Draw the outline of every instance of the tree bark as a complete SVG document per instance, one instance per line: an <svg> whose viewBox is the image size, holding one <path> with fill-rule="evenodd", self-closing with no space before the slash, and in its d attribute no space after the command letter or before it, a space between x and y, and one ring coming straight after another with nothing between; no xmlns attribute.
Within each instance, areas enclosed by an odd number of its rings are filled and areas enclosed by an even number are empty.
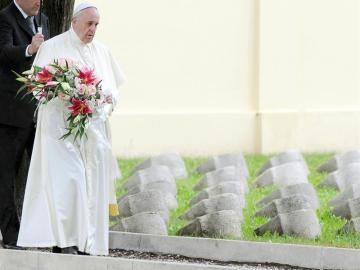
<svg viewBox="0 0 360 270"><path fill-rule="evenodd" d="M66 31L70 28L71 21L74 5L75 0L43 0L43 12L48 16L50 24L50 31L51 37L62 33Z"/></svg>
<svg viewBox="0 0 360 270"><path fill-rule="evenodd" d="M43 0L43 8L42 12L49 18L50 27L50 31L51 37L55 36L68 30L70 26L73 9L75 0ZM28 156L25 152L21 164L19 171L15 180L15 201L19 216L21 217L21 213L24 194L28 170L30 162ZM14 0L0 0L0 10L4 8Z"/></svg>

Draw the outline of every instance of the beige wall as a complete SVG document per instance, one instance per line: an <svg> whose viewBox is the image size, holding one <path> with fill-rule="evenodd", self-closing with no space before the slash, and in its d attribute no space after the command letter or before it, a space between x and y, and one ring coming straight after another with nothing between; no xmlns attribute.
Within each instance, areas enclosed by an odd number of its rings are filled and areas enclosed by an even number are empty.
<svg viewBox="0 0 360 270"><path fill-rule="evenodd" d="M260 5L260 22L259 81L260 89L259 100L262 119L262 152L269 152L280 151L287 148L296 148L306 151L344 150L359 147L359 110L360 106L359 91L359 56L358 52L359 44L359 7L358 0L273 0L269 1L263 0Z"/></svg>
<svg viewBox="0 0 360 270"><path fill-rule="evenodd" d="M98 6L102 16L97 38L109 46L122 65L129 81L121 90L122 100L112 118L113 139L115 152L122 156L134 156L155 154L170 151L177 151L185 155L210 155L234 151L257 152L273 152L291 148L298 148L305 151L343 150L359 146L359 108L358 65L359 7L356 0L160 0L102 1L92 1Z"/></svg>

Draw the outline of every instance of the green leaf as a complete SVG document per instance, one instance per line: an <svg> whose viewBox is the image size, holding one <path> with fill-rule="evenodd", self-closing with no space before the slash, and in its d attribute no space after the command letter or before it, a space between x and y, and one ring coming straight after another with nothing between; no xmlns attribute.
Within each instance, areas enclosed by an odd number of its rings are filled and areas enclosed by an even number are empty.
<svg viewBox="0 0 360 270"><path fill-rule="evenodd" d="M27 78L21 77L16 78L17 81L25 83L29 81L29 79Z"/></svg>
<svg viewBox="0 0 360 270"><path fill-rule="evenodd" d="M81 115L80 114L76 116L73 121L74 123L78 123L81 119Z"/></svg>
<svg viewBox="0 0 360 270"><path fill-rule="evenodd" d="M17 92L16 95L17 96L27 88L27 85L24 85L20 87Z"/></svg>

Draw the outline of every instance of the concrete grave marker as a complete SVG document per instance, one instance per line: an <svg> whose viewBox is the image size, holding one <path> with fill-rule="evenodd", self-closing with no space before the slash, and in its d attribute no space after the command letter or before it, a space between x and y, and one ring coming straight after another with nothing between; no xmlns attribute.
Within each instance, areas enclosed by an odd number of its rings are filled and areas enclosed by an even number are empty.
<svg viewBox="0 0 360 270"><path fill-rule="evenodd" d="M222 238L227 237L241 238L242 234L240 226L241 222L241 217L239 217L235 211L228 210L221 211L205 215L197 218L183 228L179 230L178 235L185 236L195 236L218 237Z"/></svg>
<svg viewBox="0 0 360 270"><path fill-rule="evenodd" d="M137 186L141 185L145 185L152 182L166 182L172 185L174 187L171 189L176 191L176 183L175 179L170 170L168 167L161 165L159 166L154 166L144 169L136 171L133 175L128 178L127 180L123 185L123 187L129 190L130 189Z"/></svg>
<svg viewBox="0 0 360 270"><path fill-rule="evenodd" d="M353 184L349 186L341 193L329 201L329 206L337 206L344 203L350 199L356 198L360 197L360 183L356 184Z"/></svg>
<svg viewBox="0 0 360 270"><path fill-rule="evenodd" d="M303 209L312 209L312 207L306 195L298 194L299 195L295 195L288 197L274 200L269 204L262 209L255 213L255 216L261 216L274 217L280 214L291 212Z"/></svg>
<svg viewBox="0 0 360 270"><path fill-rule="evenodd" d="M226 167L231 166L239 167L241 171L245 177L246 179L249 175L248 169L246 163L246 162L242 154L238 153L239 154L226 154L213 157L208 160L199 166L196 170L197 172L201 173L205 173Z"/></svg>
<svg viewBox="0 0 360 270"><path fill-rule="evenodd" d="M306 195L313 209L318 209L320 205L318 197L316 191L311 183L300 183L302 184L297 184L284 187L277 190L276 190L258 202L257 205L259 206L267 204L276 199L284 198L287 197L292 196L296 194L301 194Z"/></svg>
<svg viewBox="0 0 360 270"><path fill-rule="evenodd" d="M169 213L164 199L160 191L150 190L131 195L130 195L123 199L118 202L119 207L120 217L127 217L132 216L139 213L148 212L156 212L160 214L163 219L167 222L169 218Z"/></svg>
<svg viewBox="0 0 360 270"><path fill-rule="evenodd" d="M348 233L346 234L353 232L360 232L360 217L356 217L358 218L353 218L350 220L340 229L338 231L339 235L341 233Z"/></svg>
<svg viewBox="0 0 360 270"><path fill-rule="evenodd" d="M135 168L133 172L134 173L137 171L145 169L151 167L160 165L167 166L170 170L173 176L177 179L182 179L187 177L187 173L184 161L182 160L181 156L175 153L170 153L168 154L164 154L149 158Z"/></svg>
<svg viewBox="0 0 360 270"><path fill-rule="evenodd" d="M256 235L262 235L268 231L274 233L276 232L280 234L300 236L305 238L312 239L319 235L321 232L321 228L318 219L314 210L310 209L303 209L292 212L280 214L273 218L268 222L264 224L255 230Z"/></svg>
<svg viewBox="0 0 360 270"><path fill-rule="evenodd" d="M257 187L261 187L275 185L282 187L302 183L308 183L307 173L303 166L300 162L291 162L287 163L281 165L270 168L263 172L255 181L253 185Z"/></svg>
<svg viewBox="0 0 360 270"><path fill-rule="evenodd" d="M304 159L302 154L299 151L295 150L290 150L283 152L271 158L258 170L257 175L261 174L268 169L274 167L287 163L292 162L299 162L303 165L306 172L309 173L309 170L307 165Z"/></svg>
<svg viewBox="0 0 360 270"><path fill-rule="evenodd" d="M153 190L159 191L163 197L168 208L171 209L176 209L178 206L176 198L176 188L175 186L175 191L173 185L167 182L149 182L151 183L144 184L138 185L140 186L135 186L129 190L126 194L121 197L120 200L124 199L130 195L136 194L140 192L146 191Z"/></svg>
<svg viewBox="0 0 360 270"><path fill-rule="evenodd" d="M353 184L355 184L360 183L360 163L351 163L346 165L333 172L325 178L325 180L320 183L320 187L333 187L337 189L338 190L343 191L348 187Z"/></svg>
<svg viewBox="0 0 360 270"><path fill-rule="evenodd" d="M340 154L336 155L325 162L318 167L317 170L319 172L327 172L329 173L335 171L344 166L348 164L356 162L360 162L360 150L352 150L354 151L349 151L342 154Z"/></svg>
<svg viewBox="0 0 360 270"><path fill-rule="evenodd" d="M195 219L197 217L216 212L223 210L234 210L237 214L242 220L242 208L239 203L240 199L237 195L230 193L227 193L219 195L201 201L196 204L189 210L185 213L179 217L180 219L191 220Z"/></svg>
<svg viewBox="0 0 360 270"><path fill-rule="evenodd" d="M357 198L351 199L350 199L347 201L334 207L331 211L335 216L337 216L350 220L350 219L360 217L360 197Z"/></svg>
<svg viewBox="0 0 360 270"><path fill-rule="evenodd" d="M120 219L118 223L110 228L111 231L119 231L137 233L141 233L157 235L168 235L167 228L163 218L157 213L153 212L146 212L142 213L136 214L130 217Z"/></svg>
<svg viewBox="0 0 360 270"><path fill-rule="evenodd" d="M226 166L228 167L221 168L214 171L209 172L195 185L193 189L197 191L210 187L212 187L224 182L241 182L243 185L246 191L248 190L248 186L245 177L239 168L234 166Z"/></svg>
<svg viewBox="0 0 360 270"><path fill-rule="evenodd" d="M202 190L197 196L190 200L190 205L193 205L205 199L207 199L215 196L218 195L226 193L232 193L238 195L240 199L240 205L244 207L246 205L245 198L246 189L244 185L242 183L234 181L230 181L228 182L224 182L206 189Z"/></svg>

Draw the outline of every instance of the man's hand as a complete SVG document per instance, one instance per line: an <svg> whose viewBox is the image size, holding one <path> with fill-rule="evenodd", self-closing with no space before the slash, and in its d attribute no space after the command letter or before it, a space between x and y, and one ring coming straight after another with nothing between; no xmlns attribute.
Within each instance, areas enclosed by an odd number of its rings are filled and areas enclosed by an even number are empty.
<svg viewBox="0 0 360 270"><path fill-rule="evenodd" d="M28 53L31 55L35 54L38 50L41 45L44 41L44 36L42 34L38 33L32 37L32 41L28 49Z"/></svg>

